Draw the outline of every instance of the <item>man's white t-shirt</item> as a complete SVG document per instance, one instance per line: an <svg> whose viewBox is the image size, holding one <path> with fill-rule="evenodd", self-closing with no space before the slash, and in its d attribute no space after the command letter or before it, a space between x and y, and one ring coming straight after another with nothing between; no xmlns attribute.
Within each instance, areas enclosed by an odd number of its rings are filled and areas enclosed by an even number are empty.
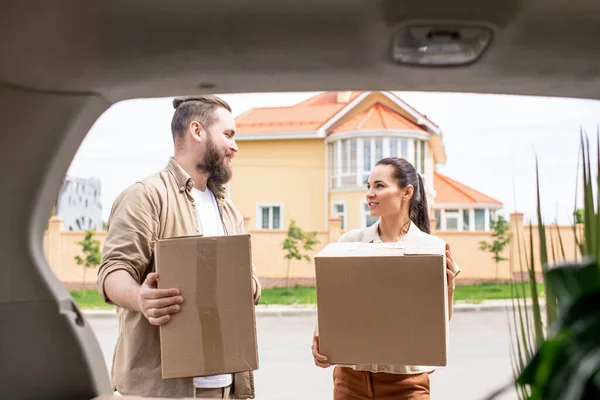
<svg viewBox="0 0 600 400"><path fill-rule="evenodd" d="M193 188L191 193L196 203L196 212L198 220L203 236L220 236L224 235L224 231L215 197L211 190L207 188L204 192L197 189ZM195 377L193 380L195 387L204 388L219 388L228 386L233 383L233 378L231 374L220 375L201 377Z"/></svg>

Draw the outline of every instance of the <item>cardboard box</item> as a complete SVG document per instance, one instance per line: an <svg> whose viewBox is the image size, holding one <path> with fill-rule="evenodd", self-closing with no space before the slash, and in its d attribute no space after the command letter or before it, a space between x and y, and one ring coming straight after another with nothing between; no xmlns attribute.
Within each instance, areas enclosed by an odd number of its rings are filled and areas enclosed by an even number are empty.
<svg viewBox="0 0 600 400"><path fill-rule="evenodd" d="M318 319L320 342L320 352L333 364L355 365L360 364L435 366L447 366L448 328L448 308L445 251L444 247L406 249L400 248L394 243L332 243L325 247L315 258L316 268Z"/></svg>
<svg viewBox="0 0 600 400"><path fill-rule="evenodd" d="M162 362L162 375L163 379L202 376L258 370L258 359L254 305L252 289L252 272L249 234L229 236L213 237L192 236L159 240L156 245L156 265L159 276L159 288L179 288L184 299L180 312L173 315L171 321L160 327L160 339Z"/></svg>

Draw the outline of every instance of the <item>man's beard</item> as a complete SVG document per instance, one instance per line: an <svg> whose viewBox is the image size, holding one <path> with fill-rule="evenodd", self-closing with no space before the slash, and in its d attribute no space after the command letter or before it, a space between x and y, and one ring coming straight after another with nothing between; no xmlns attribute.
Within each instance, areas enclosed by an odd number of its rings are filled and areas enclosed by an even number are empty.
<svg viewBox="0 0 600 400"><path fill-rule="evenodd" d="M207 134L206 148L202 162L197 164L196 168L199 170L209 174L209 180L213 182L215 185L220 186L225 184L231 180L232 174L232 168L225 163L225 154L220 153L211 138L211 133Z"/></svg>

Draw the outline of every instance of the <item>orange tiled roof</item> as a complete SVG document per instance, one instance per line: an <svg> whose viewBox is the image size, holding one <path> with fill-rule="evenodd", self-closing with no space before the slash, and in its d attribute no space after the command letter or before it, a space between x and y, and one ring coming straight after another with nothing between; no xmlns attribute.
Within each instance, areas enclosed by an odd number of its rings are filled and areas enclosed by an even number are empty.
<svg viewBox="0 0 600 400"><path fill-rule="evenodd" d="M313 131L318 129L335 115L339 111L363 92L358 91L356 92L351 92L347 100L338 102L338 92L324 92L300 103L290 107L257 108L252 109L236 118L236 122L238 133L297 132Z"/></svg>
<svg viewBox="0 0 600 400"><path fill-rule="evenodd" d="M356 130L396 129L409 130L424 131L424 130L386 106L380 103L375 103L370 107L341 125L335 129L332 133L344 132Z"/></svg>
<svg viewBox="0 0 600 400"><path fill-rule="evenodd" d="M489 203L501 205L503 204L501 202L473 189L448 177L443 175L436 171L434 174L434 187L436 192L435 203Z"/></svg>

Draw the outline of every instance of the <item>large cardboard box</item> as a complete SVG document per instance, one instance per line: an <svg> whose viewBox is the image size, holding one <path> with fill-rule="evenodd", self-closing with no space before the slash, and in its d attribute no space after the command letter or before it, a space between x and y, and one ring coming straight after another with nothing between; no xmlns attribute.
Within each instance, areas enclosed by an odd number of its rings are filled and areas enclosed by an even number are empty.
<svg viewBox="0 0 600 400"><path fill-rule="evenodd" d="M196 236L173 238L158 241L156 245L156 265L159 276L159 288L179 288L184 299L180 312L173 315L171 320L160 328L160 338L163 378L180 378L240 372L258 369L258 361L255 316L252 288L252 272L249 234L233 236L209 237Z"/></svg>
<svg viewBox="0 0 600 400"><path fill-rule="evenodd" d="M320 351L333 364L351 365L360 364L437 366L447 366L448 328L448 308L445 251L442 245L438 247L404 249L393 243L333 243L326 246L315 258L317 287L318 321L320 340Z"/></svg>

